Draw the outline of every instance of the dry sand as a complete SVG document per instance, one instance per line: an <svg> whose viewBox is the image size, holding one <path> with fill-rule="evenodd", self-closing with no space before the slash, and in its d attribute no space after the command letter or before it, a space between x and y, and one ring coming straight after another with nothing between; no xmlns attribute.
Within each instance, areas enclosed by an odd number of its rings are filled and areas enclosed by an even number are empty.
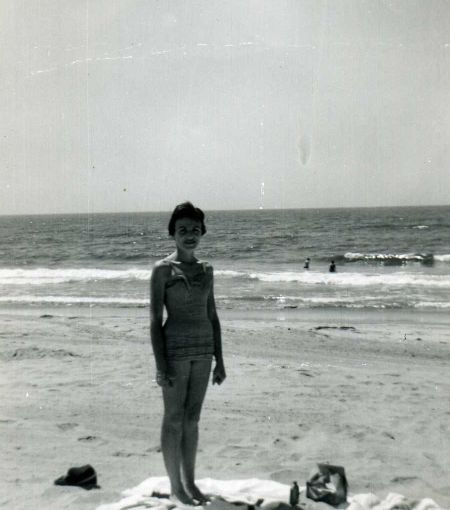
<svg viewBox="0 0 450 510"><path fill-rule="evenodd" d="M398 492L412 498L431 497L444 508L450 508L450 421L449 320L442 315L354 314L347 315L288 311L272 315L224 312L221 316L228 379L222 386L209 388L203 412L197 478L239 479L255 477L289 483L296 479L303 485L318 461L345 465L351 493L372 492L383 498L388 492ZM95 509L97 505L119 500L121 491L136 485L148 477L165 475L159 445L159 433L162 410L160 391L154 380L154 368L149 339L147 309L58 308L1 309L0 314L0 430L2 441L0 484L0 507L10 509ZM88 491L78 488L53 486L53 481L70 467L88 463L95 467L101 489Z"/></svg>

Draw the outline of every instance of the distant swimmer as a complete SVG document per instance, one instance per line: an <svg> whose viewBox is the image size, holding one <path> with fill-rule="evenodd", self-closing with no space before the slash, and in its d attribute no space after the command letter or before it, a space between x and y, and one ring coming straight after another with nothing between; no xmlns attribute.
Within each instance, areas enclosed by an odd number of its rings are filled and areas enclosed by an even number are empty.
<svg viewBox="0 0 450 510"><path fill-rule="evenodd" d="M329 268L329 272L334 272L332 273L336 272L336 265L334 261L335 260L332 260L330 265Z"/></svg>
<svg viewBox="0 0 450 510"><path fill-rule="evenodd" d="M304 269L309 269L310 262L310 258L308 257L307 257L304 264Z"/></svg>

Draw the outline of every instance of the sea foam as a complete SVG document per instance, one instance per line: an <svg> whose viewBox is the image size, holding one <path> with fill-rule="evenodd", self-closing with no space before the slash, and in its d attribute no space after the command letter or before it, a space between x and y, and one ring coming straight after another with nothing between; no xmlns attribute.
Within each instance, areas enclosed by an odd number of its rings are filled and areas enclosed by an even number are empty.
<svg viewBox="0 0 450 510"><path fill-rule="evenodd" d="M71 304L108 305L141 306L148 305L149 299L129 298L120 296L110 297L78 296L56 296L52 295L44 296L23 295L19 296L0 296L0 303L21 304L56 304L67 305Z"/></svg>
<svg viewBox="0 0 450 510"><path fill-rule="evenodd" d="M432 263L436 257L430 253L371 253L347 252L344 256L344 260L351 262L361 261L366 262L380 262L389 264L398 263L400 264L409 262Z"/></svg>
<svg viewBox="0 0 450 510"><path fill-rule="evenodd" d="M280 272L233 272L227 271L225 276L230 277L276 283L279 282L297 282L312 285L351 286L359 287L364 286L404 286L408 285L446 288L450 288L450 276L444 275L428 275L413 273L396 272L394 273L362 273L350 272L326 273L310 271L294 272L290 271ZM217 271L216 274L221 276L221 271Z"/></svg>
<svg viewBox="0 0 450 510"><path fill-rule="evenodd" d="M111 269L85 268L66 268L62 269L40 268L32 269L0 269L0 284L27 285L56 284L62 283L103 280L149 280L151 274L150 270L139 269L135 268L115 270Z"/></svg>
<svg viewBox="0 0 450 510"><path fill-rule="evenodd" d="M347 286L411 286L450 288L450 275L444 275L400 272L390 273L339 272L335 273L310 271L294 271L254 272L227 270L215 270L216 279L238 279L250 281L252 280L264 282L281 283L297 282L308 285ZM0 269L0 285L54 285L73 282L127 281L149 281L152 271L136 268L119 270L90 268L70 269L59 269L37 268L35 269Z"/></svg>

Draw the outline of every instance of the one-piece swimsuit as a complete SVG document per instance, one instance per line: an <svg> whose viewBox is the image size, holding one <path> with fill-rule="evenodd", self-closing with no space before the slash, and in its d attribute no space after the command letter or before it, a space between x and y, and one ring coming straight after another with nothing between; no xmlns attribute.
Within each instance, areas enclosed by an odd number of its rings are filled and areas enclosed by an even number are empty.
<svg viewBox="0 0 450 510"><path fill-rule="evenodd" d="M167 313L167 318L163 326L166 354L168 360L186 360L211 359L214 351L213 331L211 322L208 316L208 299L212 289L213 275L213 268L208 263L198 261L198 271L191 277L183 271L180 263L165 258L162 262L170 267L170 276L165 287L165 305Z"/></svg>

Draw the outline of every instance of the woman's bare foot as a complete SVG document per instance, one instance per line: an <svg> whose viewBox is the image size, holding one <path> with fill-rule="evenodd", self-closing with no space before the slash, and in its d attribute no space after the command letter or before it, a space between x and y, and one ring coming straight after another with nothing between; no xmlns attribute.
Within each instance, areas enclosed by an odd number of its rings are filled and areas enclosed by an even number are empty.
<svg viewBox="0 0 450 510"><path fill-rule="evenodd" d="M206 503L210 501L210 498L209 498L201 492L199 488L194 484L189 484L191 485L186 485L186 489L193 499L197 501L201 504L202 504Z"/></svg>
<svg viewBox="0 0 450 510"><path fill-rule="evenodd" d="M171 497L170 499L176 502L179 502L185 505L189 505L194 506L195 504L194 499L189 496L183 488L181 488L177 490L173 490L171 493Z"/></svg>

